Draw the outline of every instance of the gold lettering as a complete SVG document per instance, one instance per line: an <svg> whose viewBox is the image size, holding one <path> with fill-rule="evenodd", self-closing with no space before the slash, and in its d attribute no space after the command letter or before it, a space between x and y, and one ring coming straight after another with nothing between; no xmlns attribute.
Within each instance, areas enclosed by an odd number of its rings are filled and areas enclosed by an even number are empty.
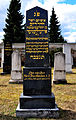
<svg viewBox="0 0 76 120"><path fill-rule="evenodd" d="M12 49L3 49L7 51L12 51Z"/></svg>
<svg viewBox="0 0 76 120"><path fill-rule="evenodd" d="M39 29L47 29L47 26L27 26L27 29L32 29L30 30L34 29L38 30Z"/></svg>
<svg viewBox="0 0 76 120"><path fill-rule="evenodd" d="M40 12L37 12L37 16L40 16Z"/></svg>
<svg viewBox="0 0 76 120"><path fill-rule="evenodd" d="M26 53L48 53L48 49L47 51L26 51Z"/></svg>
<svg viewBox="0 0 76 120"><path fill-rule="evenodd" d="M45 58L44 55L30 55L30 58L35 59L44 59Z"/></svg>
<svg viewBox="0 0 76 120"><path fill-rule="evenodd" d="M34 12L34 18L36 16L40 16L40 12L36 12L38 11Z"/></svg>
<svg viewBox="0 0 76 120"><path fill-rule="evenodd" d="M34 16L36 16L36 12L34 12Z"/></svg>
<svg viewBox="0 0 76 120"><path fill-rule="evenodd" d="M26 48L39 48L40 47L41 48L45 48L49 46L47 45L26 45Z"/></svg>
<svg viewBox="0 0 76 120"><path fill-rule="evenodd" d="M50 80L50 74L46 74L46 72L41 71L37 72L39 71L34 72L30 71L27 76L25 73L24 76L24 80Z"/></svg>
<svg viewBox="0 0 76 120"><path fill-rule="evenodd" d="M48 38L42 38L44 37L39 38L41 37L33 38L26 37L26 40L48 40Z"/></svg>

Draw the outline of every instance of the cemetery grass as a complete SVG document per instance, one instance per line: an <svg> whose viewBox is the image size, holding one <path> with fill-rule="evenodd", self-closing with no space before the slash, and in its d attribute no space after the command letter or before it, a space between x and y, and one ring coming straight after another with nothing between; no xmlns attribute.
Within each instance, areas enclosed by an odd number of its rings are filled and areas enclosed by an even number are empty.
<svg viewBox="0 0 76 120"><path fill-rule="evenodd" d="M68 83L64 85L60 84L58 85L52 85L52 90L55 96L56 102L59 108L59 111L60 115L58 119L49 119L52 120L76 120L76 67L74 70L73 68L73 73L71 74L66 74L66 79ZM20 94L22 93L23 89L23 88L22 84L9 84L10 76L11 75L7 75L1 76L0 74L0 120L25 120L27 119L20 118L16 118L16 110L19 100ZM29 118L27 120L42 120L40 119L31 118L29 119ZM53 67L52 69L52 78L53 76ZM2 72L2 69L0 69L0 72Z"/></svg>

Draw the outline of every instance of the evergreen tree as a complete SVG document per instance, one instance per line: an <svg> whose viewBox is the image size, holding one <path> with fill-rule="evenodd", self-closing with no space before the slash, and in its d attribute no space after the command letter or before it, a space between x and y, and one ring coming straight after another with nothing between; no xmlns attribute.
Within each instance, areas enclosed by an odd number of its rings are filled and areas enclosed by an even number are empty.
<svg viewBox="0 0 76 120"><path fill-rule="evenodd" d="M6 24L4 29L3 29L5 33L4 38L4 40L11 41L13 43L21 43L25 41L25 36L24 25L22 25L24 16L22 15L20 11L21 7L21 5L20 0L11 0L10 2L9 9L7 9L8 12L7 13Z"/></svg>
<svg viewBox="0 0 76 120"><path fill-rule="evenodd" d="M60 25L57 17L55 13L54 8L52 8L52 14L50 18L49 32L49 42L52 43L61 43L65 42L64 39L61 34Z"/></svg>

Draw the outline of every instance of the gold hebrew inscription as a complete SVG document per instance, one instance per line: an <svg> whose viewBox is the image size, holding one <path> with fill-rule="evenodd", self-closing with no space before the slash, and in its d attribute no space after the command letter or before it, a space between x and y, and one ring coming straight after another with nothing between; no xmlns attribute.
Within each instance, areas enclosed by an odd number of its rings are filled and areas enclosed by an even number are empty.
<svg viewBox="0 0 76 120"><path fill-rule="evenodd" d="M28 19L28 25L26 27L27 36L26 37L26 49L25 47L26 53L30 53L29 54L30 59L34 59L32 60L37 59L42 59L40 60L45 59L45 55L43 54L48 53L48 37L46 36L48 32L47 27L47 23L46 25L47 20L42 18L38 18L36 17L40 16L40 12L36 10L35 12L34 10L33 16L34 14L34 18L30 19Z"/></svg>

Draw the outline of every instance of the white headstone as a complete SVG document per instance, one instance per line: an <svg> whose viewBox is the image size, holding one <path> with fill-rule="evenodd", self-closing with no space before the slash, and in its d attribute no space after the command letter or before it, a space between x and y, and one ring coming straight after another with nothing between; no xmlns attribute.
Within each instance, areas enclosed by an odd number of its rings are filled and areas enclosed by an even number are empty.
<svg viewBox="0 0 76 120"><path fill-rule="evenodd" d="M63 52L65 55L65 60L66 72L68 73L72 73L72 61L71 50L71 46L68 44L64 44L63 47Z"/></svg>
<svg viewBox="0 0 76 120"><path fill-rule="evenodd" d="M11 80L8 82L13 83L18 83L22 82L22 76L21 63L21 57L18 50L17 50L13 52L12 55L12 67L11 76Z"/></svg>
<svg viewBox="0 0 76 120"><path fill-rule="evenodd" d="M66 78L65 65L65 54L60 52L56 53L55 52L54 59L54 68L53 79L53 83L67 83Z"/></svg>

